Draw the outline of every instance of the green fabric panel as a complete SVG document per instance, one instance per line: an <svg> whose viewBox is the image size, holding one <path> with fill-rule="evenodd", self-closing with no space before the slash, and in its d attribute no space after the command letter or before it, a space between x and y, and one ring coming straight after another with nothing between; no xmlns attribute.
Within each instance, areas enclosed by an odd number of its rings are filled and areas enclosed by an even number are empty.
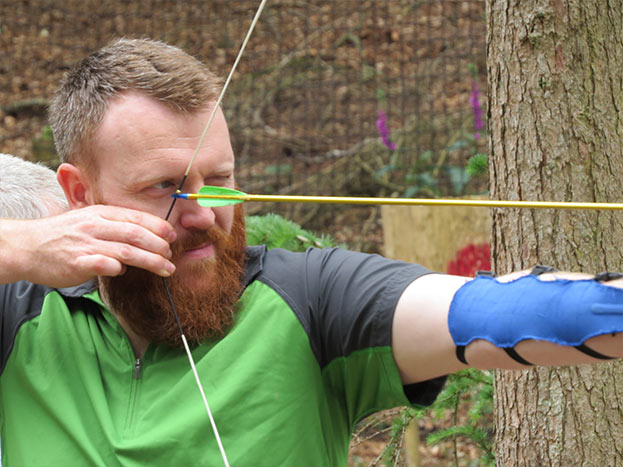
<svg viewBox="0 0 623 467"><path fill-rule="evenodd" d="M148 346L139 379L133 377L135 361L130 344L115 318L105 309L94 313L79 309L68 310L63 298L55 291L47 296L41 316L24 324L16 337L15 346L0 380L0 408L3 466L22 465L130 466L147 465L221 465L220 453L184 350ZM311 350L307 334L282 298L268 286L256 281L245 292L235 326L225 338L217 342L209 342L192 351L230 463L236 465L273 466L277 465L326 466L347 465L348 442L354 422L371 411L405 403L398 373L388 348L371 349L337 360L321 371ZM90 299L100 302L95 294Z"/></svg>
<svg viewBox="0 0 623 467"><path fill-rule="evenodd" d="M342 411L344 419L350 424L348 428L351 433L358 421L374 412L398 406L407 406L411 405L404 393L400 376L390 347L377 347L357 351L346 357L335 359L324 369L323 374L326 386L344 397L336 399L337 405L332 409Z"/></svg>

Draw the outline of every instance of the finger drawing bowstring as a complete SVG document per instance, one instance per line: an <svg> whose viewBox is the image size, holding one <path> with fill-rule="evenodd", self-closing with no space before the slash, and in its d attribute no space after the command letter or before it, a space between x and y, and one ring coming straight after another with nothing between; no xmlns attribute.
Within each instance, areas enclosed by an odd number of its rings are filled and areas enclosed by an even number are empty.
<svg viewBox="0 0 623 467"><path fill-rule="evenodd" d="M182 179L177 191L181 192L187 177L201 147L214 118L240 59L243 53L247 43L263 10L267 0L262 0L254 17L247 33L243 41L237 56L215 104L195 150ZM163 284L176 321L185 350L198 387L202 397L212 428L215 437L225 466L229 467L229 463L218 430L199 377L194 361L173 302L166 278L163 278ZM168 220L174 207L177 198L174 198L164 220Z"/></svg>

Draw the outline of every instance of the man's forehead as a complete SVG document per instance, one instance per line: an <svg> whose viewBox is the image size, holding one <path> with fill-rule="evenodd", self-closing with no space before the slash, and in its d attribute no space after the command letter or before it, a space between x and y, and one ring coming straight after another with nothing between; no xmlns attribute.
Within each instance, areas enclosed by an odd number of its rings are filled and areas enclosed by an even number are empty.
<svg viewBox="0 0 623 467"><path fill-rule="evenodd" d="M132 178L148 181L157 181L163 177L181 177L190 162L213 108L209 106L192 114L186 114L170 109L165 105L142 93L126 92L112 99L104 119L92 143L100 166L109 162L132 173ZM205 176L224 176L234 171L234 158L226 122L222 110L218 110L193 164Z"/></svg>
<svg viewBox="0 0 623 467"><path fill-rule="evenodd" d="M191 120L200 116L204 111L213 109L213 103L209 103L193 112L183 112L143 92L139 91L129 90L121 93L111 98L107 104L107 108L102 120L102 127L110 123L115 124L121 122L129 122L130 120L140 118L140 121L148 121L160 118L176 121Z"/></svg>
<svg viewBox="0 0 623 467"><path fill-rule="evenodd" d="M96 131L94 137L94 144L104 144L124 139L123 144L146 143L140 139L153 141L155 145L164 144L158 139L171 140L176 138L180 141L185 139L198 141L213 109L213 104L209 104L193 113L184 113L170 108L166 105L142 93L126 92L112 99L99 127ZM219 139L221 143L229 143L229 133L223 112L219 107L211 124L211 131L208 139Z"/></svg>

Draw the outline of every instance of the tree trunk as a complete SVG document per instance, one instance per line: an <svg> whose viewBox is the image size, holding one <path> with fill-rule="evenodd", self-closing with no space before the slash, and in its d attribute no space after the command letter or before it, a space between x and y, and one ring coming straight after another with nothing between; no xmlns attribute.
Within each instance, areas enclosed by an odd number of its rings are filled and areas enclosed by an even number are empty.
<svg viewBox="0 0 623 467"><path fill-rule="evenodd" d="M487 0L490 152L490 190L492 199L623 202L623 0L550 0ZM556 369L540 368L518 372L496 372L496 446L498 465L623 466L623 364L619 361L599 365ZM506 210L493 210L492 253L496 272L503 273L545 263L566 270L592 272L623 269L623 215L614 211Z"/></svg>

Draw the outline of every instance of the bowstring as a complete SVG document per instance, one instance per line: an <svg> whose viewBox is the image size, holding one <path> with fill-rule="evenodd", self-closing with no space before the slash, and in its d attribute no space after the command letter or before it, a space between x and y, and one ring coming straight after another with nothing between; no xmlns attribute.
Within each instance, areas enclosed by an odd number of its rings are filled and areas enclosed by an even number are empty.
<svg viewBox="0 0 623 467"><path fill-rule="evenodd" d="M187 177L201 147L231 80L232 77L246 47L248 41L268 0L262 0L253 19L241 46L233 65L220 93L202 133L194 152L177 190L178 194L182 190ZM220 437L218 429L211 411L193 358L180 322L166 278L162 278L164 288L169 302L192 370L211 424L214 435L218 444L222 459L225 466L229 467L227 456ZM174 198L164 219L168 221L178 198Z"/></svg>

